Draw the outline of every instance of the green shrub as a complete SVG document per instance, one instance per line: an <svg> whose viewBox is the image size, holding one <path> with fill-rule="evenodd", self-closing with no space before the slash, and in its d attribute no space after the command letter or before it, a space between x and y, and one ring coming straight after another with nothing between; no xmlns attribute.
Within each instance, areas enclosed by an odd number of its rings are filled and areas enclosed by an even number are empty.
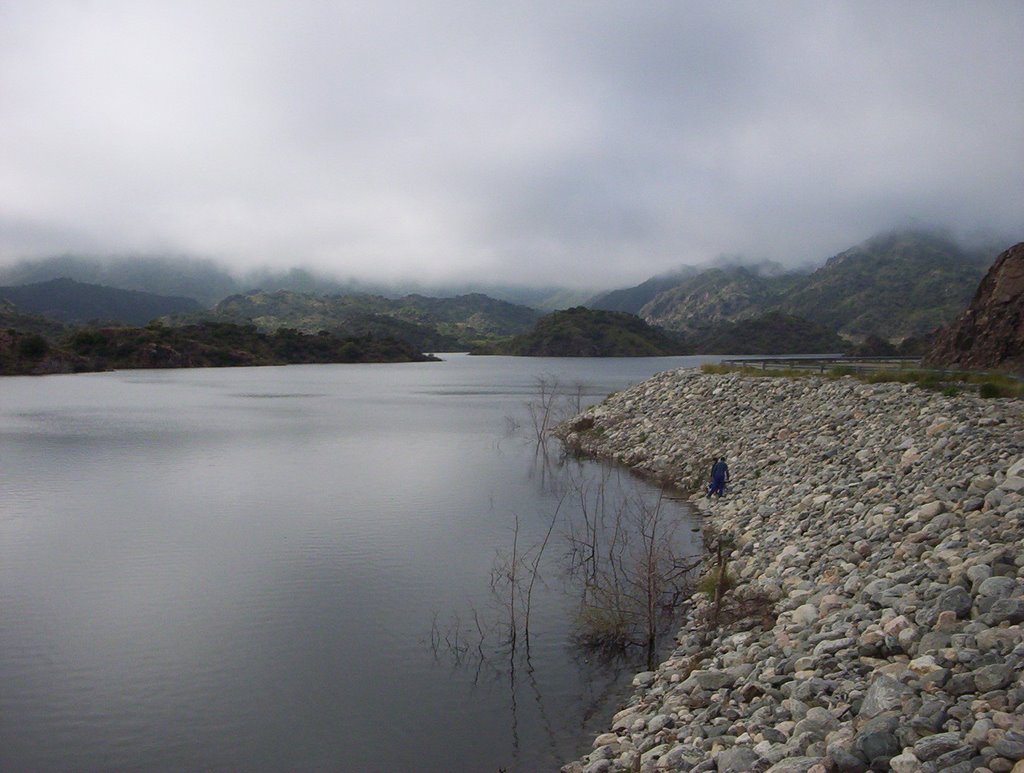
<svg viewBox="0 0 1024 773"><path fill-rule="evenodd" d="M49 344L45 338L37 334L32 334L22 338L18 345L19 354L28 359L39 359L45 355L49 350Z"/></svg>
<svg viewBox="0 0 1024 773"><path fill-rule="evenodd" d="M588 605L579 610L577 640L585 646L593 648L624 648L632 642L634 633L634 622L628 614L620 609Z"/></svg>
<svg viewBox="0 0 1024 773"><path fill-rule="evenodd" d="M979 390L979 395L983 398L998 398L1006 396L1006 394L1001 386L992 382L985 382L980 385Z"/></svg>
<svg viewBox="0 0 1024 773"><path fill-rule="evenodd" d="M739 369L723 364L705 363L700 366L701 371L706 374L715 374L720 375L736 371Z"/></svg>
<svg viewBox="0 0 1024 773"><path fill-rule="evenodd" d="M714 598L719 582L719 569L716 567L702 576L699 581L696 589L711 598ZM722 593L726 592L735 586L735 579L727 567L723 580Z"/></svg>

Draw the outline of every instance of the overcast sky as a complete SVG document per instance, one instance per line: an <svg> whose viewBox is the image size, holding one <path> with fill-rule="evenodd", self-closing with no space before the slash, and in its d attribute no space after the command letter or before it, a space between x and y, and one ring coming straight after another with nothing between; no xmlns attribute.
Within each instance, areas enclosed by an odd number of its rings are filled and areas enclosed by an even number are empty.
<svg viewBox="0 0 1024 773"><path fill-rule="evenodd" d="M882 230L911 224L1024 239L1024 4L1019 0L800 2L489 0L281 0L0 1L0 263L53 254L171 254L213 258L238 268L308 266L346 277L435 281L457 278L599 287L635 282L675 266L733 253L794 263L823 259Z"/></svg>

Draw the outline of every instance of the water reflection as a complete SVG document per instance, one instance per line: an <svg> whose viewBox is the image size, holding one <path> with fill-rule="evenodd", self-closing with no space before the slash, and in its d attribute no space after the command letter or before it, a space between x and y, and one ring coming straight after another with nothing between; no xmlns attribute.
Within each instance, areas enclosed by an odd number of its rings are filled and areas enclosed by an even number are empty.
<svg viewBox="0 0 1024 773"><path fill-rule="evenodd" d="M660 490L640 484L619 469L569 458L551 437L546 419L536 410L530 410L531 429L508 423L511 437L534 450L529 475L550 504L540 515L543 528L530 541L522 539L520 515L513 512L511 532L505 544L497 547L490 574L488 605L449 612L445 620L435 611L427 643L437 664L469 675L472 686L507 684L513 751L519 754L520 692L528 693L536 717L553 750L558 748L558 723L553 722L544 694L544 677L534 665L531 629L535 593L560 594L570 603L570 633L563 645L577 674L575 702L586 725L621 692L623 676L654 667L670 643L683 611L681 599L690 592L698 565L699 541L694 536L693 520Z"/></svg>
<svg viewBox="0 0 1024 773"><path fill-rule="evenodd" d="M563 383L585 382L584 402L683 361L546 361L454 358L421 366L335 366L117 373L3 381L0 415L0 707L0 769L176 769L549 770L582 752L644 660L633 648L604 661L574 637L582 593L567 564L579 497L568 495L573 477L606 476L601 467L544 454L527 438L505 434L509 424L532 430L528 407L539 373L552 372ZM490 585L496 561L515 554L516 580ZM430 647L433 613L437 630L460 629L457 647ZM605 487L651 490L626 475L612 475ZM687 513L671 505L672 517L686 521ZM529 594L529 637L523 605Z"/></svg>

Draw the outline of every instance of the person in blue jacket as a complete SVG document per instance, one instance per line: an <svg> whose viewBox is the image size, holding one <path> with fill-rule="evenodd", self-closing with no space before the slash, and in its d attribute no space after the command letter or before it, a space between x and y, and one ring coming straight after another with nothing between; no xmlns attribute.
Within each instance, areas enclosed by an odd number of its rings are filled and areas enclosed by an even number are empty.
<svg viewBox="0 0 1024 773"><path fill-rule="evenodd" d="M708 488L707 498L713 495L720 497L724 494L726 482L729 480L729 470L724 457L719 457L717 461L713 464L711 471L711 481Z"/></svg>

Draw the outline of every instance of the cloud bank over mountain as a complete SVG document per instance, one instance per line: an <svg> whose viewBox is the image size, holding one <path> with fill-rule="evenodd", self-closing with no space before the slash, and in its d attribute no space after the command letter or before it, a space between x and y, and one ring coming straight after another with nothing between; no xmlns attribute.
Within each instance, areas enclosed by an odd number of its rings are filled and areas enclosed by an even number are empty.
<svg viewBox="0 0 1024 773"><path fill-rule="evenodd" d="M1024 227L1024 49L1024 6L1017 2L542 3L384 2L72 2L0 3L0 263L53 254L177 254L210 257L237 268L307 266L345 277L489 280L612 286L729 252L793 264L821 258L889 227L943 225L962 235L989 233L1018 238Z"/></svg>

